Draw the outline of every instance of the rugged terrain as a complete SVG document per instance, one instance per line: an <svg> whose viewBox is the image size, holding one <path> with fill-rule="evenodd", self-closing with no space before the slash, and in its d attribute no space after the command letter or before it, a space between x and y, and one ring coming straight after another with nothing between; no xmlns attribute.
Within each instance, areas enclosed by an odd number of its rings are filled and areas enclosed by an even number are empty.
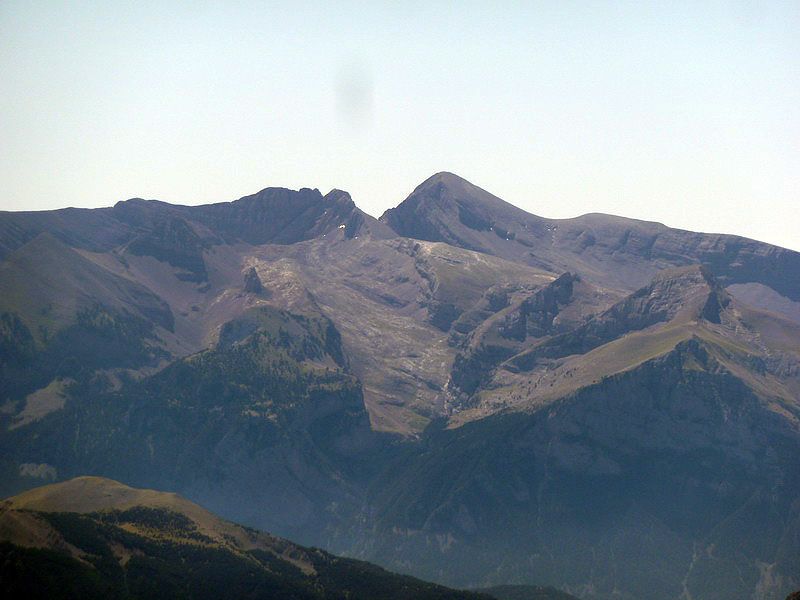
<svg viewBox="0 0 800 600"><path fill-rule="evenodd" d="M377 220L359 210L344 191L268 189L233 202L191 207L134 199L103 209L0 214L0 490L6 496L45 482L90 474L112 477L131 485L175 490L228 518L450 585L551 584L584 598L782 598L800 584L800 253L734 236L680 231L659 224L596 214L558 221L529 214L452 174L440 173L423 182L406 200Z"/></svg>
<svg viewBox="0 0 800 600"><path fill-rule="evenodd" d="M3 502L0 508L0 588L5 598L280 598L290 600L354 599L371 600L383 599L490 600L494 597L483 593L459 591L388 572L369 563L336 557L321 550L299 546L283 539L231 523L174 494L132 488L104 478L84 477L35 489ZM542 600L565 596L554 590L540 590Z"/></svg>

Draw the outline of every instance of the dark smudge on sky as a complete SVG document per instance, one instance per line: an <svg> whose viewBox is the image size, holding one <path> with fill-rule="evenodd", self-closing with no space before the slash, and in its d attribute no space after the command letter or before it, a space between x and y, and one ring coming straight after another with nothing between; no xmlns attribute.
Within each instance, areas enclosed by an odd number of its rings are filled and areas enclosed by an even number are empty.
<svg viewBox="0 0 800 600"><path fill-rule="evenodd" d="M337 72L335 82L336 110L338 118L347 126L354 129L365 129L370 125L373 111L374 95L374 85L372 75L369 68L361 61L350 61L343 64Z"/></svg>

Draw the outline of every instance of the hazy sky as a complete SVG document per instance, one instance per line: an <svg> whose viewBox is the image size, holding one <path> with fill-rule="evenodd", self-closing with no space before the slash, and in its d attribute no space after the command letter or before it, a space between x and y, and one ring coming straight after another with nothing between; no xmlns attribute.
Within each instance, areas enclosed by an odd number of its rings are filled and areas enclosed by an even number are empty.
<svg viewBox="0 0 800 600"><path fill-rule="evenodd" d="M695 230L737 233L800 250L800 2L522 2L518 3L372 2L48 2L0 0L0 208L9 210L104 206L135 196L191 204L233 199L268 186L338 188L349 191L358 205L375 216L401 201L417 184L436 171L450 170L534 214L565 218L588 212L608 212Z"/></svg>

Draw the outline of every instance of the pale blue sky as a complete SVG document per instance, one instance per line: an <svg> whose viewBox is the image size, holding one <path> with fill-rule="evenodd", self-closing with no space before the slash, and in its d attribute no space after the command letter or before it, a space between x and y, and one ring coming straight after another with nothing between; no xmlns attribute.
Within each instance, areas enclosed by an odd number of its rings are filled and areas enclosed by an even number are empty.
<svg viewBox="0 0 800 600"><path fill-rule="evenodd" d="M191 204L233 199L268 186L339 188L349 191L358 205L375 216L399 202L422 180L439 170L453 171L532 213L555 218L599 211L653 220L688 229L735 233L800 249L800 2L420 2L291 2L45 2L2 0L0 4L0 208L13 210L106 205L134 196Z"/></svg>

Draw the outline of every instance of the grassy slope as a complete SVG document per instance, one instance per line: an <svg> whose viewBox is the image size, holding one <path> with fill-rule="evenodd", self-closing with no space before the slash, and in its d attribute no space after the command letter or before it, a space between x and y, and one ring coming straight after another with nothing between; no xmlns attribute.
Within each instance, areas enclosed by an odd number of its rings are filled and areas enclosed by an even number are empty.
<svg viewBox="0 0 800 600"><path fill-rule="evenodd" d="M142 285L118 276L88 260L49 234L41 234L0 263L0 281L2 285L0 296L0 311L18 314L39 342L72 323L80 309L99 304L111 309L124 310L141 317L151 319L163 327L171 328L171 315L166 304Z"/></svg>
<svg viewBox="0 0 800 600"><path fill-rule="evenodd" d="M0 591L8 597L105 597L266 598L307 599L346 598L354 600L473 599L489 598L477 593L456 591L405 576L395 575L368 563L340 558L227 522L175 494L130 488L112 480L94 477L83 477L23 493L3 503L0 509Z"/></svg>

